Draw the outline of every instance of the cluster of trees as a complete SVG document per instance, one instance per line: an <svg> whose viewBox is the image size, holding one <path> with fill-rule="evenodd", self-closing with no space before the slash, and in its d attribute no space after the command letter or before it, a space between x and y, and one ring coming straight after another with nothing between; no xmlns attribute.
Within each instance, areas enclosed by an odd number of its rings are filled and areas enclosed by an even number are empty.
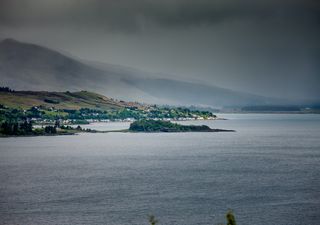
<svg viewBox="0 0 320 225"><path fill-rule="evenodd" d="M60 110L55 111L51 111L48 109L44 109L40 107L32 107L26 110L14 108L9 108L5 106L0 104L0 122L3 121L22 121L27 120L32 118L41 119L46 119L53 120L60 119L64 119L68 118L66 116L67 114Z"/></svg>
<svg viewBox="0 0 320 225"><path fill-rule="evenodd" d="M59 100L55 99L44 99L44 102L54 104L58 104L61 102Z"/></svg>
<svg viewBox="0 0 320 225"><path fill-rule="evenodd" d="M0 134L5 135L12 135L16 136L25 135L39 135L56 134L57 132L57 126L47 126L43 128L41 128L33 129L33 126L31 121L27 121L27 120L23 122L11 122L5 121L1 123L0 128Z"/></svg>
<svg viewBox="0 0 320 225"><path fill-rule="evenodd" d="M100 120L107 119L111 120L122 119L131 118L138 119L143 117L144 112L142 110L134 109L136 110L129 109L109 110L105 111L93 109L83 108L79 110L65 110L63 111L68 113L68 119L77 120L95 119Z"/></svg>
<svg viewBox="0 0 320 225"><path fill-rule="evenodd" d="M44 132L47 134L56 134L57 132L56 126L47 126L44 128Z"/></svg>
<svg viewBox="0 0 320 225"><path fill-rule="evenodd" d="M209 127L205 125L198 126L192 125L181 125L176 123L168 122L170 121L150 120L140 120L134 122L130 124L129 130L131 131L138 132L192 132L208 132L213 130Z"/></svg>
<svg viewBox="0 0 320 225"><path fill-rule="evenodd" d="M14 92L14 90L9 88L10 87L0 87L0 92Z"/></svg>
<svg viewBox="0 0 320 225"><path fill-rule="evenodd" d="M64 118L82 121L80 120L95 119L100 120L107 119L111 120L132 118L136 120L151 118L157 118L161 119L168 118L174 119L181 118L191 118L195 116L206 118L215 117L213 113L206 111L192 111L186 108L163 108L154 106L149 110L145 110L139 109L135 107L130 107L122 109L116 110L109 110L105 111L94 109L84 108L77 110L69 110L67 109L61 110L69 115Z"/></svg>
<svg viewBox="0 0 320 225"><path fill-rule="evenodd" d="M191 110L187 108L180 107L176 108L163 107L158 107L156 108L155 108L148 113L148 118L160 118L158 119L167 118L192 118L196 116L197 117L209 118L210 117L215 117L215 115L211 112L207 111Z"/></svg>
<svg viewBox="0 0 320 225"><path fill-rule="evenodd" d="M25 121L22 123L15 122L11 123L6 121L1 124L1 133L7 135L29 135L33 134L32 125L32 123L27 121Z"/></svg>
<svg viewBox="0 0 320 225"><path fill-rule="evenodd" d="M100 131L98 131L93 129L87 128L86 129L82 128L79 124L77 127L74 127L66 125L63 125L59 127L62 128L60 129L67 131L74 131L81 132L79 131L90 133L96 133Z"/></svg>
<svg viewBox="0 0 320 225"><path fill-rule="evenodd" d="M24 121L28 119L35 118L43 118L44 112L43 112L36 107L33 107L27 110L18 109L14 108L8 108L2 105L0 105L0 122L3 121L16 121L14 122L20 121Z"/></svg>

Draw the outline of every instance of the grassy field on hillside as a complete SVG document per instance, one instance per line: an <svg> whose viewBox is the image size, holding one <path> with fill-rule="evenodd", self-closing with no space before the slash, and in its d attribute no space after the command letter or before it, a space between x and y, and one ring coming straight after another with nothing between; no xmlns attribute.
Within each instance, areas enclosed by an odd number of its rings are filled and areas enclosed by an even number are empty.
<svg viewBox="0 0 320 225"><path fill-rule="evenodd" d="M12 92L0 92L0 104L13 108L18 108L27 109L36 106L43 106L47 108L53 107L57 109L78 109L85 108L106 110L113 109L119 109L125 107L121 103L114 100L98 94L86 91L74 92L48 92L40 91L42 92L26 91L16 91Z"/></svg>

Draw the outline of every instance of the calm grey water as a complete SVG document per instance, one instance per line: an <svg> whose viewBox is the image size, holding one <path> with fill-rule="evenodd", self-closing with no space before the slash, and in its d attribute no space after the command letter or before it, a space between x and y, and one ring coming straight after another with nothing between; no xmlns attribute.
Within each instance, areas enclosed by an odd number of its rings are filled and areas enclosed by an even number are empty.
<svg viewBox="0 0 320 225"><path fill-rule="evenodd" d="M222 115L230 120L223 121L198 121L193 123L207 124L214 128L237 129L236 133L165 133L142 134L124 133L84 134L73 136L1 138L0 143L0 224L21 225L35 225L106 224L110 225L147 224L148 214L155 214L161 224L201 225L224 223L224 214L229 208L234 210L239 225L299 225L320 224L320 115Z"/></svg>

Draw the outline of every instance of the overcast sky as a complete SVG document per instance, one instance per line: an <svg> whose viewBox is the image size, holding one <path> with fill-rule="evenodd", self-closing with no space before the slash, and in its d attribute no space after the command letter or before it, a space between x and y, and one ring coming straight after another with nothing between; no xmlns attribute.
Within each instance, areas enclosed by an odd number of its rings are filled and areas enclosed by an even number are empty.
<svg viewBox="0 0 320 225"><path fill-rule="evenodd" d="M197 81L233 89L269 96L292 98L307 98L320 99L320 0L314 0L166 0L25 0L0 0L0 38L12 37L21 41L33 42L66 52L84 59L130 66L148 71L160 73L176 79Z"/></svg>

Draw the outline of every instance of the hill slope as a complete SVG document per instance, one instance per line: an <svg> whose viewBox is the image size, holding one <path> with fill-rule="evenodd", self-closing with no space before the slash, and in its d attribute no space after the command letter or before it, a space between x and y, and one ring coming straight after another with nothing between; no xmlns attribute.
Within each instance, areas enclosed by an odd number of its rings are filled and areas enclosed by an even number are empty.
<svg viewBox="0 0 320 225"><path fill-rule="evenodd" d="M260 105L274 103L274 99L234 91L214 86L168 79L157 78L157 75L126 67L107 64L91 63L87 63L64 55L58 52L38 45L22 43L12 39L6 39L0 42L0 69L1 81L0 86L8 86L17 90L33 90L64 91L68 90L72 91L87 90L129 101L135 101L162 104L193 105L205 105L214 107L235 105L239 106L254 105Z"/></svg>
<svg viewBox="0 0 320 225"><path fill-rule="evenodd" d="M119 102L101 95L94 93L85 91L75 92L46 92L26 91L4 92L0 91L0 104L13 108L22 108L26 109L30 108L34 106L43 106L47 108L53 107L57 109L76 109L85 108L106 110L111 109L119 109L130 105L130 103L123 102Z"/></svg>

